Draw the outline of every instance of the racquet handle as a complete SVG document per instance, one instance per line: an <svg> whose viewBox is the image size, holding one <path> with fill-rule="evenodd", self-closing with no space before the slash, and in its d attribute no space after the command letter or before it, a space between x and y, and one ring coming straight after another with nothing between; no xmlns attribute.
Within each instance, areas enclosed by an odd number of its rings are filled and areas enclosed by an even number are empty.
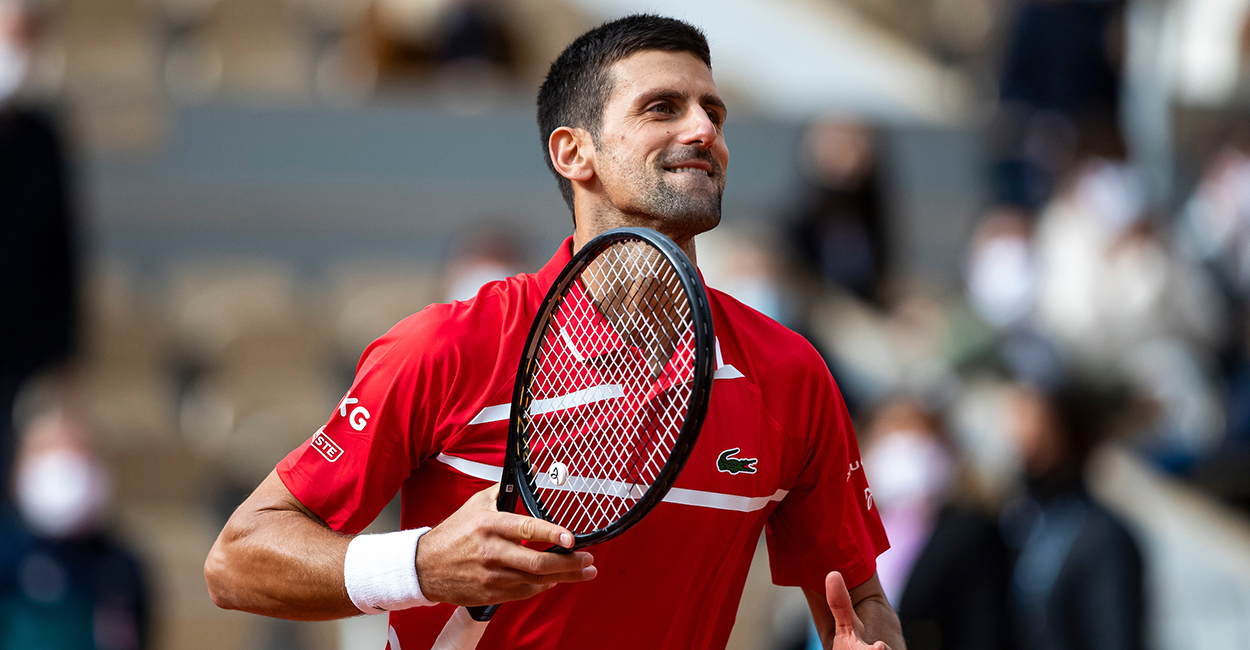
<svg viewBox="0 0 1250 650"><path fill-rule="evenodd" d="M471 620L482 622L490 621L493 615L500 606L500 604L493 605L485 606L465 607ZM548 552L564 554L572 553L573 549L564 547L557 545L552 546L543 552Z"/></svg>
<svg viewBox="0 0 1250 650"><path fill-rule="evenodd" d="M469 615L474 621L485 622L491 620L493 615L500 605L495 603L494 605L485 606L467 607Z"/></svg>
<svg viewBox="0 0 1250 650"><path fill-rule="evenodd" d="M500 604L493 605L458 608L446 625L431 650L473 650L484 631ZM546 552L571 553L573 550L556 545L546 550Z"/></svg>

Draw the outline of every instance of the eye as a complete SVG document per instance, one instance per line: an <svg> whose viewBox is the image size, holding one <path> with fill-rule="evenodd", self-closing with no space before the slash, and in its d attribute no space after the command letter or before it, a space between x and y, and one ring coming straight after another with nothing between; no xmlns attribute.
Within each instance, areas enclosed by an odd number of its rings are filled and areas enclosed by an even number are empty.
<svg viewBox="0 0 1250 650"><path fill-rule="evenodd" d="M658 112L668 114L672 114L674 111L671 105L667 102L659 102L647 108L647 112Z"/></svg>

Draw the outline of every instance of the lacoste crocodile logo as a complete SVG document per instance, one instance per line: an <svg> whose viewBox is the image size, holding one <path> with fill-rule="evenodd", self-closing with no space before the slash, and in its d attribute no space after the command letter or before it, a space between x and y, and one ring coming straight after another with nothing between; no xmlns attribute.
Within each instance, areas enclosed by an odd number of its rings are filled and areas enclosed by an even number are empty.
<svg viewBox="0 0 1250 650"><path fill-rule="evenodd" d="M756 458L735 458L734 455L740 452L740 448L733 448L724 451L719 456L717 460L717 467L718 471L728 473L735 475L740 473L755 474L757 470L755 466L758 461Z"/></svg>

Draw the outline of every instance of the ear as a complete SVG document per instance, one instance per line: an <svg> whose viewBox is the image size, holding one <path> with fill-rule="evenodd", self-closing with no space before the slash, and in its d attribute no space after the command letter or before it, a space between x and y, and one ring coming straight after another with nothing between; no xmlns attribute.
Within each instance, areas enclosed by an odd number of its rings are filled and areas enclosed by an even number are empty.
<svg viewBox="0 0 1250 650"><path fill-rule="evenodd" d="M595 176L595 150L589 133L582 128L560 127L552 132L548 144L553 165L558 173L572 181L579 182L587 182Z"/></svg>

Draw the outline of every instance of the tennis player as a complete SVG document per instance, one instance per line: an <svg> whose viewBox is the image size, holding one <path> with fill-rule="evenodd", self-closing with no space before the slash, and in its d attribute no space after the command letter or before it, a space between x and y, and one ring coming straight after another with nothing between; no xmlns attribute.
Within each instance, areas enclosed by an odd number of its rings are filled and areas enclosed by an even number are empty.
<svg viewBox="0 0 1250 650"><path fill-rule="evenodd" d="M205 572L211 597L221 607L292 619L317 620L390 612L389 650L429 649L458 606L518 601L498 610L478 648L720 649L726 645L759 534L766 531L773 580L804 589L826 647L842 650L904 650L899 625L875 575L875 557L889 546L871 500L845 405L822 359L804 339L722 293L709 291L718 351L710 408L693 453L670 496L636 527L586 553L552 554L529 548L572 544L572 534L561 526L495 509L517 359L544 294L572 253L598 234L618 226L645 226L664 232L696 260L695 236L718 225L728 157L722 129L728 112L712 79L709 47L700 30L677 20L639 14L608 23L580 36L553 63L538 98L538 120L547 161L574 216L574 233L539 272L488 284L470 301L433 305L401 322L365 350L353 384L322 429L284 459L232 516L207 558ZM357 535L399 491L402 495L401 532Z"/></svg>

